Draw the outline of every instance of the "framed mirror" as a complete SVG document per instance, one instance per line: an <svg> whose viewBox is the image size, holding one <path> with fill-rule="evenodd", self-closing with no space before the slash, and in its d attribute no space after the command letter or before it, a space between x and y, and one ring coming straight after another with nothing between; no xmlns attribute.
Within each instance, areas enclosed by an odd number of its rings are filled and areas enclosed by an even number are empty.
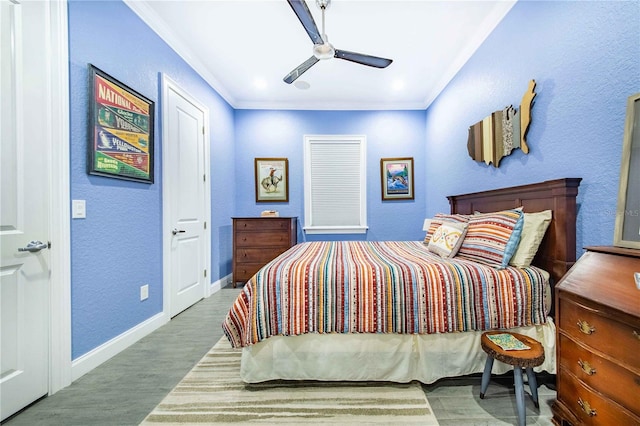
<svg viewBox="0 0 640 426"><path fill-rule="evenodd" d="M640 249L640 93L628 97L624 132L622 158L615 224L614 245L619 247L634 248Z"/></svg>

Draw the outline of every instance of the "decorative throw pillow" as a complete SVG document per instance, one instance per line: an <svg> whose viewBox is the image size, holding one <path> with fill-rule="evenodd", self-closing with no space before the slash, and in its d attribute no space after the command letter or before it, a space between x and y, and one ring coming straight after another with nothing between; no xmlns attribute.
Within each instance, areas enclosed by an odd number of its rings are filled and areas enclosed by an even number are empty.
<svg viewBox="0 0 640 426"><path fill-rule="evenodd" d="M530 266L532 261L535 256L547 230L552 218L552 213L550 209L545 211L534 213L524 213L524 223L519 245L509 263L510 265L518 267L526 267Z"/></svg>
<svg viewBox="0 0 640 426"><path fill-rule="evenodd" d="M523 212L519 209L512 209L494 213L478 214L471 216L467 233L458 254L462 257L492 266L503 268L507 266L518 245L523 225Z"/></svg>
<svg viewBox="0 0 640 426"><path fill-rule="evenodd" d="M432 236L428 245L428 250L435 253L444 258L454 257L458 251L464 239L468 225L467 223L447 222L443 222L435 231Z"/></svg>
<svg viewBox="0 0 640 426"><path fill-rule="evenodd" d="M467 223L472 215L455 214L451 214L437 213L431 221L429 228L427 232L424 240L424 244L429 244L430 240L436 229L438 229L444 222Z"/></svg>

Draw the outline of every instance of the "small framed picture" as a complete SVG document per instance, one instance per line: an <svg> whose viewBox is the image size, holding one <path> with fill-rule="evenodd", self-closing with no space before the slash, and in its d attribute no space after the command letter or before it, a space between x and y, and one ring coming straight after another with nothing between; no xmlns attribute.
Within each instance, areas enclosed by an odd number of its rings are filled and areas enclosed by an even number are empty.
<svg viewBox="0 0 640 426"><path fill-rule="evenodd" d="M413 157L407 157L405 158L383 158L380 160L382 193L382 200L401 200L414 199L414 186Z"/></svg>
<svg viewBox="0 0 640 426"><path fill-rule="evenodd" d="M288 158L255 158L255 186L256 202L288 202Z"/></svg>

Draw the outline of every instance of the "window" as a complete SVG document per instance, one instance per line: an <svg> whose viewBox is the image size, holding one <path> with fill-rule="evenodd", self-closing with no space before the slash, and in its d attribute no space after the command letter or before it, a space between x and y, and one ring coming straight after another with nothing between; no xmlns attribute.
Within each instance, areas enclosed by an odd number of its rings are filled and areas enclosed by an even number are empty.
<svg viewBox="0 0 640 426"><path fill-rule="evenodd" d="M308 234L348 234L363 233L367 232L366 211L366 136L306 135L304 139L304 152L305 230Z"/></svg>

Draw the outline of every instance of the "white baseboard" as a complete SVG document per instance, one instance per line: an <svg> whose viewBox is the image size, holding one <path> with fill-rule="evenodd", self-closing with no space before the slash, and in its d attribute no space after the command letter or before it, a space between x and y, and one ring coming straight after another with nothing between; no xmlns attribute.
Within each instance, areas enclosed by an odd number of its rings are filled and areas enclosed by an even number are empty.
<svg viewBox="0 0 640 426"><path fill-rule="evenodd" d="M211 295L219 291L226 285L230 283L231 283L232 278L232 274L228 274L227 276L221 278L215 282L211 283L210 286L209 291L209 295Z"/></svg>
<svg viewBox="0 0 640 426"><path fill-rule="evenodd" d="M72 361L72 374L71 380L74 381L103 363L168 322L170 317L161 312L105 343L76 359Z"/></svg>
<svg viewBox="0 0 640 426"><path fill-rule="evenodd" d="M170 320L170 316L162 312L152 317L76 359L72 361L71 368L71 381L74 381L119 353L130 346L134 343L156 330ZM210 284L209 291L209 296L221 290L221 288L231 282L232 275L230 274Z"/></svg>

